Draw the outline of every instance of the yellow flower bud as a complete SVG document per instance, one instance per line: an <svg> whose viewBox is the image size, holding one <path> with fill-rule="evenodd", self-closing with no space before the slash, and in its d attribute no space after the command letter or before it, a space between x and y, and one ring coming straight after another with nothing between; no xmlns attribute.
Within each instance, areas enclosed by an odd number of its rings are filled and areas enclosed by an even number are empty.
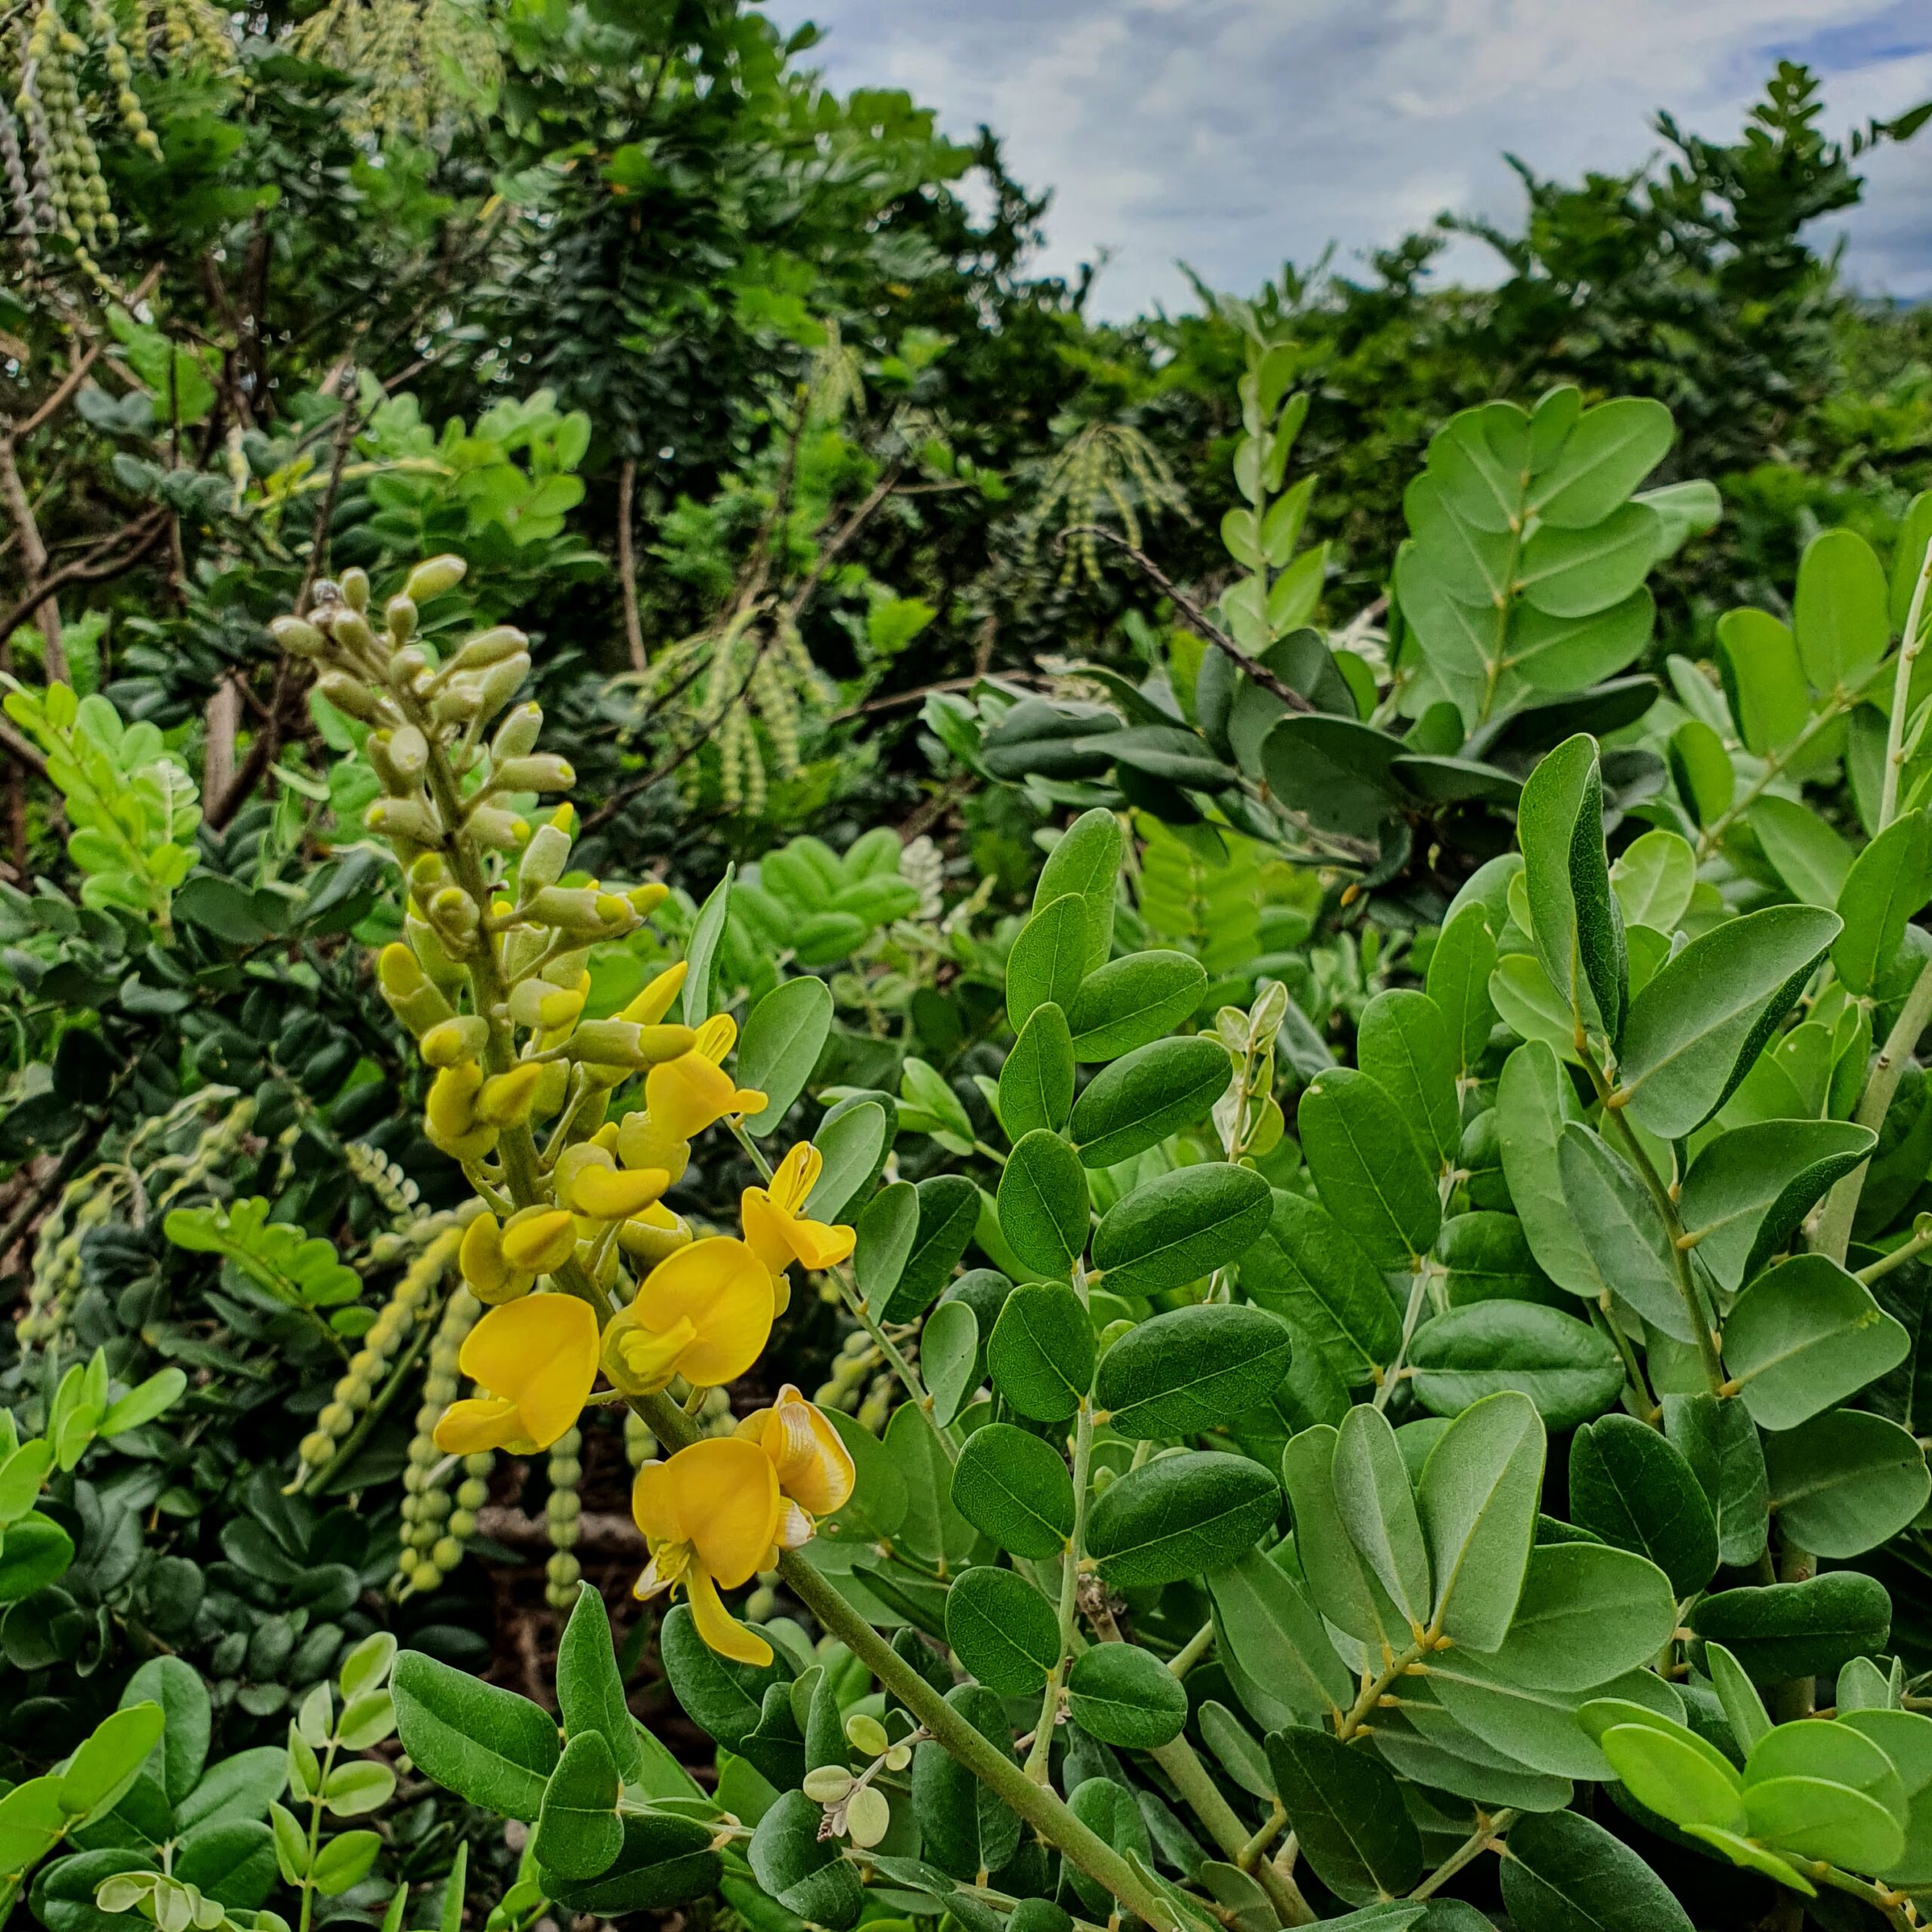
<svg viewBox="0 0 1932 1932"><path fill-rule="evenodd" d="M427 1029L420 1039L420 1050L426 1065L451 1069L476 1061L488 1044L488 1024L479 1016L469 1015L449 1018Z"/></svg>
<svg viewBox="0 0 1932 1932"><path fill-rule="evenodd" d="M486 1212L474 1220L466 1231L459 1253L459 1266L466 1284L480 1300L490 1305L501 1304L529 1292L535 1277L511 1267L503 1253L499 1225L494 1215Z"/></svg>
<svg viewBox="0 0 1932 1932"><path fill-rule="evenodd" d="M694 1035L690 1029L674 1026L643 1026L620 1020L608 1020L580 1025L569 1041L572 1057L588 1063L637 1069L689 1057Z"/></svg>
<svg viewBox="0 0 1932 1932"><path fill-rule="evenodd" d="M580 1014L589 991L587 974L581 986L567 988L539 977L524 980L512 989L508 1002L510 1019L518 1026L552 1031L571 1026Z"/></svg>
<svg viewBox="0 0 1932 1932"><path fill-rule="evenodd" d="M494 764L491 774L492 783L505 789L515 792L569 790L575 785L577 774L568 761L552 755L536 754L500 760Z"/></svg>
<svg viewBox="0 0 1932 1932"><path fill-rule="evenodd" d="M534 1208L521 1210L506 1225L502 1238L504 1256L513 1267L534 1274L549 1274L565 1264L574 1252L576 1235L571 1215L561 1210Z"/></svg>
<svg viewBox="0 0 1932 1932"><path fill-rule="evenodd" d="M419 1039L434 1026L454 1017L448 1001L427 977L411 946L398 941L384 948L378 959L377 982L383 998L399 1020Z"/></svg>
<svg viewBox="0 0 1932 1932"><path fill-rule="evenodd" d="M539 1064L525 1061L486 1081L478 1095L475 1108L478 1119L500 1128L518 1126L527 1120L544 1069Z"/></svg>
<svg viewBox="0 0 1932 1932"><path fill-rule="evenodd" d="M672 1185L682 1177L690 1158L689 1142L683 1137L669 1133L645 1109L628 1113L620 1124L615 1151L625 1166L633 1168L660 1168L669 1173Z"/></svg>
<svg viewBox="0 0 1932 1932"><path fill-rule="evenodd" d="M426 1115L431 1134L454 1139L469 1134L475 1126L474 1103L485 1078L481 1068L473 1059L445 1065L432 1084L426 1106Z"/></svg>
<svg viewBox="0 0 1932 1932"><path fill-rule="evenodd" d="M618 1170L614 1166L588 1168L573 1189L572 1204L576 1212L591 1219L604 1221L623 1220L635 1215L655 1202L669 1184L669 1175L663 1169Z"/></svg>
<svg viewBox="0 0 1932 1932"><path fill-rule="evenodd" d="M619 1223L618 1244L626 1255L652 1269L693 1241L693 1232L687 1222L660 1202L652 1204L641 1213Z"/></svg>

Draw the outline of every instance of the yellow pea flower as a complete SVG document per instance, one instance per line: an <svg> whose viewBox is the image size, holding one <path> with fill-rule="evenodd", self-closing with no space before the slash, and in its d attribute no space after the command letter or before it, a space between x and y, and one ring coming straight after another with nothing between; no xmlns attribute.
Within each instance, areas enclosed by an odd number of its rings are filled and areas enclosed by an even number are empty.
<svg viewBox="0 0 1932 1932"><path fill-rule="evenodd" d="M622 1220L640 1213L654 1203L670 1184L670 1175L666 1169L644 1168L621 1172L610 1149L592 1140L569 1149L557 1161L554 1175L558 1199L574 1214L594 1222Z"/></svg>
<svg viewBox="0 0 1932 1932"><path fill-rule="evenodd" d="M755 1363L769 1337L774 1312L770 1275L750 1250L734 1237L712 1237L681 1247L645 1277L632 1303L620 1312L605 1330L602 1361L613 1383L629 1393L660 1390L679 1374L695 1386L716 1386L734 1380Z"/></svg>
<svg viewBox="0 0 1932 1932"><path fill-rule="evenodd" d="M571 1258L575 1247L576 1231L571 1214L561 1210L533 1208L519 1211L505 1226L502 1238L503 1251L512 1267L533 1275L549 1273L561 1267Z"/></svg>
<svg viewBox="0 0 1932 1932"><path fill-rule="evenodd" d="M660 1168L668 1173L671 1185L681 1179L689 1164L690 1146L687 1140L663 1131L648 1111L639 1109L625 1114L614 1143L620 1163L629 1168Z"/></svg>
<svg viewBox="0 0 1932 1932"><path fill-rule="evenodd" d="M488 1393L452 1404L435 1428L435 1442L447 1454L466 1454L498 1448L525 1455L547 1448L575 1425L596 1378L599 1334L595 1315L587 1303L568 1294L529 1295L488 1310L471 1331L459 1353L459 1368Z"/></svg>
<svg viewBox="0 0 1932 1932"><path fill-rule="evenodd" d="M646 1108L660 1131L673 1138L687 1141L728 1115L761 1112L767 1104L767 1096L755 1090L739 1089L721 1066L736 1042L737 1026L729 1015L716 1015L697 1029L697 1043L690 1052L651 1067L646 1077Z"/></svg>
<svg viewBox="0 0 1932 1932"><path fill-rule="evenodd" d="M495 1216L487 1211L478 1216L466 1229L459 1252L459 1266L466 1282L478 1299L491 1306L508 1302L527 1294L534 1285L534 1275L512 1267L504 1254L500 1227Z"/></svg>
<svg viewBox="0 0 1932 1932"><path fill-rule="evenodd" d="M757 1441L772 1460L783 1496L807 1518L804 1535L786 1540L786 1547L795 1547L810 1537L811 1519L835 1513L851 1498L856 1481L855 1466L848 1450L829 1420L789 1383L782 1387L774 1406L744 1417L734 1432L738 1438Z"/></svg>
<svg viewBox="0 0 1932 1932"><path fill-rule="evenodd" d="M823 1156L809 1142L796 1144L780 1163L768 1187L747 1187L741 1195L741 1217L746 1241L776 1277L795 1260L810 1269L824 1269L847 1260L854 1251L857 1237L854 1228L804 1218L802 1210L823 1169Z"/></svg>
<svg viewBox="0 0 1932 1932"><path fill-rule="evenodd" d="M486 1080L478 1094L474 1107L478 1120L488 1125L503 1129L521 1124L528 1118L545 1068L531 1062L521 1061L506 1072Z"/></svg>
<svg viewBox="0 0 1932 1932"><path fill-rule="evenodd" d="M715 1653L743 1663L762 1667L773 1659L770 1644L727 1612L717 1592L743 1584L770 1559L783 1509L774 1464L758 1444L736 1436L702 1441L681 1450L667 1460L646 1463L638 1470L632 1491L632 1515L650 1549L650 1562L635 1586L635 1595L644 1600L681 1585L688 1595L699 1633Z"/></svg>

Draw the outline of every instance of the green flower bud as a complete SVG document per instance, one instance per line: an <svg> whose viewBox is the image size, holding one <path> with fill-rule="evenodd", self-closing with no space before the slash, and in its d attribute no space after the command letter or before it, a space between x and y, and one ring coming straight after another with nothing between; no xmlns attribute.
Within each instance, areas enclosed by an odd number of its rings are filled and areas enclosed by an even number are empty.
<svg viewBox="0 0 1932 1932"><path fill-rule="evenodd" d="M565 869L572 845L570 829L554 820L537 829L525 851L518 868L518 881L520 894L526 902L544 888L554 886Z"/></svg>
<svg viewBox="0 0 1932 1932"><path fill-rule="evenodd" d="M507 760L525 756L536 748L543 720L541 708L534 703L525 703L508 712L493 737L491 747L492 761L499 764Z"/></svg>
<svg viewBox="0 0 1932 1932"><path fill-rule="evenodd" d="M344 572L338 581L338 587L344 600L357 614L366 612L369 601L371 586L367 572L358 567L352 567Z"/></svg>
<svg viewBox="0 0 1932 1932"><path fill-rule="evenodd" d="M577 778L573 768L565 758L552 755L534 755L500 760L495 764L492 774L493 783L509 791L567 792L574 787Z"/></svg>
<svg viewBox="0 0 1932 1932"><path fill-rule="evenodd" d="M446 553L420 562L413 568L405 582L403 595L420 605L455 588L466 575L467 564L461 557Z"/></svg>
<svg viewBox="0 0 1932 1932"><path fill-rule="evenodd" d="M441 823L426 799L390 798L382 798L368 808L363 817L366 829L386 837L399 838L425 845L437 844L443 835Z"/></svg>
<svg viewBox="0 0 1932 1932"><path fill-rule="evenodd" d="M385 621L391 639L398 646L406 644L414 632L418 616L418 606L406 595L399 595L389 599L385 608Z"/></svg>
<svg viewBox="0 0 1932 1932"><path fill-rule="evenodd" d="M342 648L350 652L367 652L374 647L374 635L360 611L349 606L336 608L326 620L330 633Z"/></svg>
<svg viewBox="0 0 1932 1932"><path fill-rule="evenodd" d="M362 678L339 671L325 672L317 681L318 692L339 710L361 722L374 725L384 721L389 708Z"/></svg>
<svg viewBox="0 0 1932 1932"><path fill-rule="evenodd" d="M280 648L290 654L306 658L322 657L328 648L327 640L315 626L298 617L291 615L277 617L267 626Z"/></svg>

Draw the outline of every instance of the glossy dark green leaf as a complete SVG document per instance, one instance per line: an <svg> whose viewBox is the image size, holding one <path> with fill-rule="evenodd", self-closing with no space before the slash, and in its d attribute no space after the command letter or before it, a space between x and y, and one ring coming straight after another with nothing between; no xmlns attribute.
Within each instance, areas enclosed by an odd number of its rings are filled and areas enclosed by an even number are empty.
<svg viewBox="0 0 1932 1932"><path fill-rule="evenodd" d="M1035 1420L1063 1421L1072 1415L1091 1387L1097 1350L1087 1311L1069 1286L1057 1283L1032 1283L1017 1287L1006 1299L987 1348L989 1371L1001 1395L1016 1411Z"/></svg>
<svg viewBox="0 0 1932 1932"><path fill-rule="evenodd" d="M1080 1158L1066 1142L1043 1127L1025 1135L1014 1149L1001 1172L996 1201L1001 1230L1013 1251L1027 1267L1044 1276L1065 1276L1085 1245L1091 1210L1088 1183Z"/></svg>
<svg viewBox="0 0 1932 1932"><path fill-rule="evenodd" d="M1424 1406L1436 1414L1454 1416L1487 1395L1510 1389L1528 1396L1550 1429L1571 1428L1602 1413L1615 1402L1623 1384L1623 1368L1613 1343L1595 1330L1568 1315L1534 1304L1488 1302L1451 1310L1423 1324L1415 1334L1410 1352L1416 1395Z"/></svg>
<svg viewBox="0 0 1932 1932"><path fill-rule="evenodd" d="M1096 1401L1117 1433L1131 1440L1183 1438L1214 1428L1265 1401L1287 1374L1292 1340L1285 1324L1261 1308L1213 1303L1188 1306L1155 1315L1116 1340L1100 1361L1095 1389Z"/></svg>
<svg viewBox="0 0 1932 1932"><path fill-rule="evenodd" d="M1154 1749L1178 1737L1188 1715L1188 1695L1182 1682L1153 1654L1133 1644L1103 1643L1092 1645L1074 1661L1068 1678L1068 1697L1073 1720L1093 1738L1121 1749Z"/></svg>
<svg viewBox="0 0 1932 1932"><path fill-rule="evenodd" d="M952 1481L952 1500L961 1515L1001 1549L1015 1555L1042 1560L1059 1555L1072 1530L1075 1495L1065 1459L1050 1443L1011 1424L995 1422L975 1430L961 1451Z"/></svg>
<svg viewBox="0 0 1932 1932"><path fill-rule="evenodd" d="M1270 1734L1266 1741L1269 1765L1303 1856L1321 1881L1343 1900L1358 1905L1407 1894L1423 1871L1420 1841L1392 1776L1376 1758L1364 1749L1342 1743L1327 1732L1305 1727L1291 1727Z"/></svg>
<svg viewBox="0 0 1932 1932"><path fill-rule="evenodd" d="M1346 1386L1364 1386L1392 1360L1400 1340L1400 1321L1382 1276L1357 1242L1326 1210L1303 1196L1275 1190L1267 1228L1241 1259L1241 1285L1249 1297L1285 1321L1299 1345L1315 1349Z"/></svg>
<svg viewBox="0 0 1932 1932"><path fill-rule="evenodd" d="M1251 1170L1216 1161L1182 1168L1141 1183L1107 1210L1091 1241L1091 1277L1121 1297L1149 1295L1182 1287L1241 1258L1267 1226L1273 1203L1267 1181Z"/></svg>
<svg viewBox="0 0 1932 1932"><path fill-rule="evenodd" d="M1228 1088L1232 1070L1228 1051L1211 1035L1161 1040L1131 1051L1109 1063L1088 1083L1072 1107L1069 1131L1084 1166L1100 1169L1128 1159L1203 1117Z"/></svg>
<svg viewBox="0 0 1932 1932"><path fill-rule="evenodd" d="M1084 1778L1069 1794L1069 1808L1079 1821L1122 1857L1135 1860L1143 1872L1151 1869L1153 1854L1149 1829L1133 1792L1123 1783L1106 1775ZM1116 1901L1107 1890L1068 1860L1062 1863L1066 1883L1091 1919L1109 1917Z"/></svg>
<svg viewBox="0 0 1932 1932"><path fill-rule="evenodd" d="M1764 1548L1768 1530L1767 1478L1761 1438L1747 1411L1735 1400L1720 1401L1706 1392L1691 1395L1666 1395L1663 1401L1667 1438L1681 1451L1697 1476L1715 1518L1721 1561L1738 1568L1755 1563Z"/></svg>
<svg viewBox="0 0 1932 1932"><path fill-rule="evenodd" d="M857 1238L853 1263L855 1282L862 1301L881 1317L891 1305L917 1238L920 1212L918 1192L913 1183L903 1180L891 1183L864 1204L856 1222Z"/></svg>
<svg viewBox="0 0 1932 1932"><path fill-rule="evenodd" d="M1531 1251L1520 1220L1514 1214L1495 1211L1476 1211L1455 1215L1445 1220L1438 1240L1436 1257L1444 1270L1446 1300L1451 1307L1490 1300L1534 1301L1571 1309L1575 1303L1549 1278Z"/></svg>
<svg viewBox="0 0 1932 1932"><path fill-rule="evenodd" d="M1447 1025L1458 1074L1466 1073L1477 1065L1486 1050L1495 1014L1487 985L1496 963L1495 943L1482 907L1465 905L1446 922L1430 956L1426 988Z"/></svg>
<svg viewBox="0 0 1932 1932"><path fill-rule="evenodd" d="M980 1871L998 1871L1019 1850L1021 1820L937 1742L928 1741L915 1747L912 1772L912 1802L927 1857L954 1877L975 1881ZM998 1697L981 1685L959 1686L946 1694L946 1702L1011 1758L1012 1732Z"/></svg>
<svg viewBox="0 0 1932 1932"><path fill-rule="evenodd" d="M1838 915L1812 907L1778 906L1721 924L1694 940L1656 974L1632 1002L1622 1046L1618 1078L1632 1118L1654 1134L1671 1139L1685 1137L1710 1117L1737 1088L1841 930Z"/></svg>
<svg viewBox="0 0 1932 1932"><path fill-rule="evenodd" d="M1106 1580L1121 1588L1171 1583L1238 1561L1274 1523L1281 1502L1279 1485L1266 1469L1243 1457L1205 1451L1155 1460L1119 1478L1097 1498L1090 1509L1086 1543Z"/></svg>
<svg viewBox="0 0 1932 1932"><path fill-rule="evenodd" d="M1543 758L1526 783L1518 817L1537 953L1559 997L1579 1024L1604 1031L1614 1043L1622 1029L1627 973L1620 909L1611 891L1602 831L1603 789L1595 739L1580 733Z"/></svg>
<svg viewBox="0 0 1932 1932"><path fill-rule="evenodd" d="M550 1897L571 1912L611 1920L634 1912L659 1912L715 1891L722 1870L721 1860L712 1848L711 1826L697 1819L655 1814L648 1816L627 1815L623 1820L622 1845L615 1862L597 1877L587 1881L568 1882L545 1873L540 1878ZM453 1921L445 1915L441 1932L453 1932Z"/></svg>
<svg viewBox="0 0 1932 1932"><path fill-rule="evenodd" d="M1891 637L1885 574L1869 543L1855 531L1840 526L1814 537L1801 558L1793 607L1793 626L1801 660L1813 688L1825 693L1877 662L1884 654Z"/></svg>
<svg viewBox="0 0 1932 1932"><path fill-rule="evenodd" d="M421 1772L455 1794L499 1814L534 1823L539 1816L546 1781L558 1761L559 1749L555 1721L536 1704L417 1652L405 1651L396 1659L391 1682L402 1746Z"/></svg>
<svg viewBox="0 0 1932 1932"><path fill-rule="evenodd" d="M1885 828L1855 859L1838 897L1836 910L1844 927L1832 947L1833 964L1840 977L1855 993L1869 994L1897 955L1909 921L1932 899L1932 814L1918 810L1904 814Z"/></svg>
<svg viewBox="0 0 1932 1932"><path fill-rule="evenodd" d="M1111 951L1115 902L1124 850L1124 837L1119 818L1112 811L1097 808L1081 814L1053 846L1042 866L1035 889L1034 905L1036 913L1068 894L1078 895L1084 905L1086 940L1082 970L1090 974L1106 962Z"/></svg>
<svg viewBox="0 0 1932 1932"><path fill-rule="evenodd" d="M614 1863L623 1845L623 1828L616 1809L623 1783L609 1747L598 1730L584 1730L570 1738L546 1786L537 1825L530 1841L531 1853L546 1869L568 1881L593 1879Z"/></svg>
<svg viewBox="0 0 1932 1932"><path fill-rule="evenodd" d="M1577 1431L1571 1441L1568 1473L1571 1519L1614 1547L1644 1555L1664 1572L1680 1598L1707 1586L1720 1561L1717 1525L1711 1505L1688 1460L1665 1436L1628 1416L1612 1414Z"/></svg>
<svg viewBox="0 0 1932 1932"><path fill-rule="evenodd" d="M917 1217L912 1241L885 1307L884 1319L895 1323L911 1322L928 1308L952 1276L974 1235L980 1210L979 1192L971 1182L958 1175L941 1174L924 1179L916 1183Z"/></svg>
<svg viewBox="0 0 1932 1932"><path fill-rule="evenodd" d="M1511 1830L1500 1873L1503 1900L1513 1924L1526 1932L1691 1932L1692 1921L1668 1887L1634 1849L1594 1822L1573 1812L1559 1811L1523 1816Z"/></svg>
<svg viewBox="0 0 1932 1932"><path fill-rule="evenodd" d="M1441 1221L1439 1190L1414 1135L1386 1089L1359 1070L1339 1068L1320 1074L1303 1094L1297 1116L1303 1153L1324 1206L1382 1267L1414 1269L1432 1248Z"/></svg>
<svg viewBox="0 0 1932 1932"><path fill-rule="evenodd" d="M1034 1008L1001 1068L997 1089L1000 1120L1011 1140L1017 1141L1036 1128L1057 1131L1065 1125L1072 1103L1075 1072L1074 1053L1066 1017L1058 1005L1049 1001Z"/></svg>
<svg viewBox="0 0 1932 1932"><path fill-rule="evenodd" d="M857 1923L866 1903L856 1868L845 1861L837 1840L820 1840L818 1833L823 1809L800 1790L785 1791L760 1820L745 1854L761 1888L784 1909L832 1932L842 1932Z"/></svg>
<svg viewBox="0 0 1932 1932"><path fill-rule="evenodd" d="M1069 891L1037 908L1015 940L1007 965L1007 1001L1009 1022L1017 1029L1023 1028L1036 1008L1051 1001L1071 1013L1088 968L1091 946L1088 904L1081 893Z"/></svg>
<svg viewBox="0 0 1932 1932"><path fill-rule="evenodd" d="M1195 1014L1207 983L1206 971L1193 956L1175 951L1149 950L1127 955L1101 966L1081 983L1068 1015L1075 1057L1082 1062L1106 1061L1165 1036Z"/></svg>
<svg viewBox="0 0 1932 1932"><path fill-rule="evenodd" d="M688 1604L679 1603L666 1614L660 1630L659 1647L666 1677L681 1709L714 1740L734 1753L742 1753L744 1741L759 1726L766 1691L789 1681L792 1671L777 1651L771 1664L758 1666L735 1663L711 1651L699 1635Z"/></svg>
<svg viewBox="0 0 1932 1932"><path fill-rule="evenodd" d="M1802 1582L1728 1589L1705 1598L1692 1607L1688 1621L1699 1637L1723 1644L1755 1683L1764 1686L1802 1677L1833 1675L1850 1658L1882 1651L1890 1634L1892 1608L1887 1592L1876 1580L1854 1571L1829 1572Z"/></svg>
<svg viewBox="0 0 1932 1932"><path fill-rule="evenodd" d="M1381 992L1364 1008L1358 1028L1357 1060L1360 1070L1376 1080L1405 1119L1411 1122L1426 1158L1432 1153L1442 1166L1453 1166L1461 1136L1458 1038L1432 996L1408 988Z"/></svg>
<svg viewBox="0 0 1932 1932"><path fill-rule="evenodd" d="M1060 1654L1057 1612L1036 1588L1011 1570L981 1564L966 1569L954 1580L946 1598L946 1640L963 1667L982 1684L1001 1696L1029 1695L1040 1690Z"/></svg>
<svg viewBox="0 0 1932 1932"><path fill-rule="evenodd" d="M567 1739L590 1732L601 1736L622 1779L634 1782L641 1777L644 1764L635 1722L629 1712L613 1644L608 1617L600 1593L594 1586L582 1586L558 1645L555 1683Z"/></svg>
<svg viewBox="0 0 1932 1932"><path fill-rule="evenodd" d="M1392 768L1405 749L1401 740L1357 721L1327 715L1290 714L1273 725L1262 746L1263 772L1274 795L1290 809L1303 813L1318 830L1374 841L1383 819L1401 805L1407 795Z"/></svg>
<svg viewBox="0 0 1932 1932"><path fill-rule="evenodd" d="M1668 761L1676 790L1690 817L1700 826L1712 827L1730 811L1736 798L1736 770L1718 731L1702 718L1694 716L1684 718L1672 733L1667 746Z"/></svg>

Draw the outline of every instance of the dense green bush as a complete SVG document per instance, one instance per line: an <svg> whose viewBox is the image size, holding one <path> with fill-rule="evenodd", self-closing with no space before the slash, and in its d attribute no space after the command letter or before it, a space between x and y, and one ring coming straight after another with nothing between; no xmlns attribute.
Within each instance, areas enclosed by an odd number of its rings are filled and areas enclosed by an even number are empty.
<svg viewBox="0 0 1932 1932"><path fill-rule="evenodd" d="M1024 264L1041 205L900 95L827 96L768 21L724 0L673 8L349 5L250 20L169 0L155 23L47 0L6 51L8 571L0 1263L16 1299L0 1398L0 1889L50 1932L583 1924L651 1913L772 1932L948 1918L971 1932L1346 1924L1438 1932L1918 1924L1932 1887L1932 1486L1921 1343L1932 1314L1932 498L1924 318L1855 302L1803 231L1858 198L1857 158L1924 114L1828 141L1812 78L1784 67L1735 145L1666 128L1670 165L1531 192L1495 291L1430 291L1424 237L1357 286L1315 273L1185 316L1107 328Z"/></svg>

